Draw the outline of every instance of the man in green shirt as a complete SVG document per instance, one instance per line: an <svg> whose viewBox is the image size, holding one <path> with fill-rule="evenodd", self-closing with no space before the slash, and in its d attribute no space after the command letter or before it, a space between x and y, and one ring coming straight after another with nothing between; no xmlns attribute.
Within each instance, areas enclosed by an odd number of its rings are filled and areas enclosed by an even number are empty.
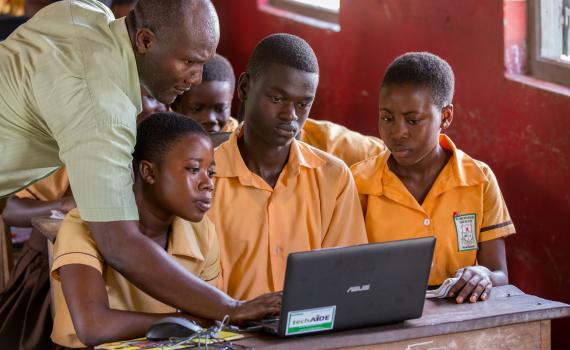
<svg viewBox="0 0 570 350"><path fill-rule="evenodd" d="M212 4L207 0L140 0L127 17L115 20L107 7L94 0L64 0L45 7L0 44L0 197L6 197L50 174L63 165L67 168L72 190L82 218L86 222L107 262L145 292L166 303L205 318L220 319L227 313L236 321L258 317L273 309L278 301L271 297L246 303L232 299L193 276L172 260L163 250L140 233L137 210L132 189L131 155L136 139L136 116L141 110L140 85L163 104L170 104L178 96L200 82L203 64L213 56L219 40L218 18ZM1 199L0 210L5 206Z"/></svg>

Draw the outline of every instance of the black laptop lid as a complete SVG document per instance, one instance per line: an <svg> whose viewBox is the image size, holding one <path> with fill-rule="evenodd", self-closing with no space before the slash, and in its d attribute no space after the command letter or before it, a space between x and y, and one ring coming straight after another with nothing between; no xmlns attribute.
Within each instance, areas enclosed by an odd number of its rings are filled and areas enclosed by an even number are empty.
<svg viewBox="0 0 570 350"><path fill-rule="evenodd" d="M396 322L420 317L422 313L435 243L434 237L377 243L289 254L288 258L279 335L292 335L312 332L352 328Z"/></svg>

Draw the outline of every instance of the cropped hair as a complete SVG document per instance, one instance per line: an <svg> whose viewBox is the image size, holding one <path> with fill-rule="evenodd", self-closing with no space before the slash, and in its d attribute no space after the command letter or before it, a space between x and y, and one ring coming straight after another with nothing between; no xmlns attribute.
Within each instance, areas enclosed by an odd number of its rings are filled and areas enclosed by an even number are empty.
<svg viewBox="0 0 570 350"><path fill-rule="evenodd" d="M171 112L158 112L152 114L138 125L137 132L137 139L133 154L135 164L143 160L149 161L153 163L160 163L165 155L179 139L183 136L194 134L201 135L209 139L209 135L200 124L189 118L177 113Z"/></svg>
<svg viewBox="0 0 570 350"><path fill-rule="evenodd" d="M233 91L235 87L235 76L234 71L230 62L224 57L218 54L216 54L213 58L205 63L203 69L202 82L218 81L225 82L229 82Z"/></svg>
<svg viewBox="0 0 570 350"><path fill-rule="evenodd" d="M246 71L251 77L256 78L263 74L266 68L271 64L278 64L286 66L309 73L319 73L318 60L312 48L306 41L299 37L294 35L283 33L268 35L258 43L249 59Z"/></svg>
<svg viewBox="0 0 570 350"><path fill-rule="evenodd" d="M439 107L443 107L452 103L454 92L454 86L455 80L453 71L450 65L443 59L438 56L428 52L409 52L398 57L389 65L383 77L382 86L398 84L405 84L417 86L426 87L430 89L433 103Z"/></svg>

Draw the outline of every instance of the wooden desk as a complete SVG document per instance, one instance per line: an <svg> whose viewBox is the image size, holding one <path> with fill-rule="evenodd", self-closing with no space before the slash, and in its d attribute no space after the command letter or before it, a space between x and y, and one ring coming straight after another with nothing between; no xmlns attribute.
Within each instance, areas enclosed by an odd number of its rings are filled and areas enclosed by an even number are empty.
<svg viewBox="0 0 570 350"><path fill-rule="evenodd" d="M397 324L324 334L300 336L286 339L258 333L248 334L245 339L235 343L257 349L328 349L333 348L356 349L401 349L414 350L433 349L550 349L550 319L570 316L570 305L552 301L525 294L517 288L511 285L494 288L488 301L475 303L455 304L451 299L437 300L426 300L423 314L421 318Z"/></svg>

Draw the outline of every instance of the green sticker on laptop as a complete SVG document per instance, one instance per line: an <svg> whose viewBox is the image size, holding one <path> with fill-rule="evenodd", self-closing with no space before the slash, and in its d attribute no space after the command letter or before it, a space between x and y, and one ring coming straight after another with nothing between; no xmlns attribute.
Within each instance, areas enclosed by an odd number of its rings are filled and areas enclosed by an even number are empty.
<svg viewBox="0 0 570 350"><path fill-rule="evenodd" d="M327 307L323 307L289 312L287 318L287 322L286 335L291 335L316 332L328 330L332 330L334 326L334 322L336 306L329 306Z"/></svg>

